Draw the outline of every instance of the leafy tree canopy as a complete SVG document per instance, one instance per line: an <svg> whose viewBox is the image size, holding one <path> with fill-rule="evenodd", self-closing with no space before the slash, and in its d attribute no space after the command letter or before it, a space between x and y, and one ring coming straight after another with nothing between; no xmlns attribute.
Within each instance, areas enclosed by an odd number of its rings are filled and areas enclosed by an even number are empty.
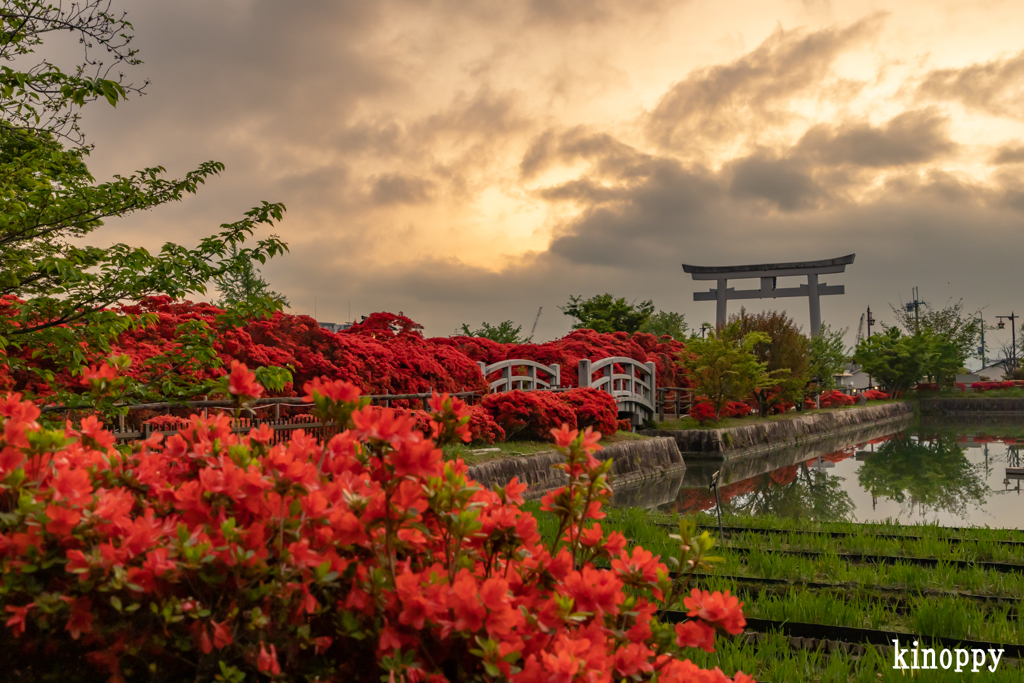
<svg viewBox="0 0 1024 683"><path fill-rule="evenodd" d="M963 365L967 358L974 356L980 343L981 325L980 319L972 315L966 316L963 311L963 300L940 309L934 309L924 302L917 312L901 307L890 306L899 325L910 335L919 332L929 334L953 346L950 352L960 358L959 365Z"/></svg>
<svg viewBox="0 0 1024 683"><path fill-rule="evenodd" d="M683 314L675 312L660 311L653 313L639 327L638 331L655 335L657 337L668 336L678 341L686 340L688 327Z"/></svg>
<svg viewBox="0 0 1024 683"><path fill-rule="evenodd" d="M961 366L961 360L954 344L942 337L925 331L912 335L902 335L898 328L893 327L880 334L876 334L861 341L856 348L853 360L885 389L894 395L908 388L922 379L930 376L940 383L948 382Z"/></svg>
<svg viewBox="0 0 1024 683"><path fill-rule="evenodd" d="M752 332L761 332L768 336L768 341L756 345L753 349L756 358L763 363L775 384L753 390L763 416L767 415L771 406L787 400L801 404L808 375L808 341L792 318L780 311L768 311L753 315L741 309L740 313L732 316L730 321L737 324L738 333L742 336Z"/></svg>
<svg viewBox="0 0 1024 683"><path fill-rule="evenodd" d="M810 339L808 346L808 377L819 379L819 387L824 390L836 389L835 375L843 372L850 358L850 350L845 344L844 339L847 329L834 330L827 324L823 324L819 335Z"/></svg>
<svg viewBox="0 0 1024 683"><path fill-rule="evenodd" d="M529 340L522 337L521 331L523 326L513 326L514 324L511 320L507 320L494 327L487 322L483 322L481 327L474 331L469 329L469 325L463 324L459 333L465 336L479 337L486 338L499 343L520 344L525 343Z"/></svg>
<svg viewBox="0 0 1024 683"><path fill-rule="evenodd" d="M717 332L710 330L706 339L692 338L687 342L687 353L681 363L689 372L698 395L706 396L716 411L716 418L721 418L723 407L731 400L738 401L745 400L756 390L773 385L774 381L767 369L767 363L758 359L754 349L759 345L770 343L770 337L762 332L751 332L741 335L739 321L733 321Z"/></svg>
<svg viewBox="0 0 1024 683"><path fill-rule="evenodd" d="M627 302L625 298L616 298L606 293L583 300L581 296L571 296L566 306L559 308L567 315L576 319L572 329L591 329L603 333L622 331L631 334L640 330L641 326L649 319L654 311L654 306L651 300L643 301L638 305Z"/></svg>
<svg viewBox="0 0 1024 683"><path fill-rule="evenodd" d="M216 280L217 289L220 295L217 305L223 308L231 308L246 305L253 305L271 307L278 301L285 307L291 307L285 296L271 289L269 284L251 259L238 260L234 258L236 264L236 268L226 272ZM237 257L238 247L233 245L230 252L232 257Z"/></svg>
<svg viewBox="0 0 1024 683"><path fill-rule="evenodd" d="M106 221L182 199L225 168L219 162L209 161L178 179L165 179L163 167L154 166L98 184L84 163L90 151L79 127L80 110L85 104L101 99L113 105L144 88L106 77L115 66L138 65L131 24L111 10L111 0L51 4L40 0L5 0L0 23L0 93L0 295L7 295L7 315L0 317L0 347L11 345L34 348L53 356L56 362L79 366L83 359L82 340L89 349L108 350L110 340L130 326L148 323L145 317L120 316L109 309L119 303L162 294L176 298L205 293L209 282L241 269L244 262L263 261L288 249L276 236L242 247L259 227L281 220L285 206L265 201L191 248L167 242L157 253L120 243L107 248L80 246L83 239ZM70 71L63 71L41 52L48 34L70 32L84 49L80 63ZM281 307L280 302L268 301L261 314Z"/></svg>

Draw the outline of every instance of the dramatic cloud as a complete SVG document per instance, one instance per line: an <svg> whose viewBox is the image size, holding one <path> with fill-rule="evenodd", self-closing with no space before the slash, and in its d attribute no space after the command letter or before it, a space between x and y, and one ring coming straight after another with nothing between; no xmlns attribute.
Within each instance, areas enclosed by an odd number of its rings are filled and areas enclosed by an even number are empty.
<svg viewBox="0 0 1024 683"><path fill-rule="evenodd" d="M956 101L969 108L995 115L1020 119L1024 117L1020 105L1024 95L1024 51L1014 56L958 68L938 69L928 73L919 87L919 96Z"/></svg>
<svg viewBox="0 0 1024 683"><path fill-rule="evenodd" d="M881 312L918 284L925 299L938 305L964 297L969 307L1022 308L1010 295L1024 288L1014 248L1024 219L1024 118L1021 114L1024 54L1018 50L1024 10L1009 0L946 7L924 2L756 2L690 3L683 0L399 0L284 3L267 0L144 2L124 3L135 26L149 94L117 108L87 107L85 127L96 147L89 164L99 179L160 163L176 176L211 158L226 162L227 170L192 199L110 224L94 236L154 247L169 239L191 244L262 200L285 202L289 212L271 231L289 242L292 253L267 263L262 272L298 311L336 322L376 310L405 311L434 334L451 334L459 324L512 320L527 326L543 306L538 339L564 334L570 323L558 309L571 295L616 294L682 312L695 324L713 316L713 306L691 301L699 285L683 275L680 263L725 264L816 259L857 252L855 266L828 281L847 285L847 295L823 301L825 319L853 329L865 305ZM781 300L764 306L788 308L806 325L803 301Z"/></svg>

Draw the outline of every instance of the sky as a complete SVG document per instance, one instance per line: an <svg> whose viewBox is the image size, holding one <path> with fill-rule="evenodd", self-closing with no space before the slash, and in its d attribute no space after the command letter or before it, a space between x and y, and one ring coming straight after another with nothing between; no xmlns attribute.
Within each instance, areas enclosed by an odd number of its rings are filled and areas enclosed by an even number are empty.
<svg viewBox="0 0 1024 683"><path fill-rule="evenodd" d="M959 301L987 317L1024 310L1021 228L1024 223L1024 6L1017 2L767 0L702 2L663 0L307 0L285 3L278 0L141 0L115 3L128 10L143 64L130 70L129 80L151 80L145 94L113 108L97 102L85 110L83 128L94 146L89 166L99 180L158 164L177 177L211 158L227 164L224 172L182 203L112 221L93 235L95 243L125 242L157 249L167 239L190 245L264 200L286 204L285 219L262 234L278 234L291 252L266 264L262 274L292 302L290 311L337 323L379 310L402 312L425 326L426 335L447 337L463 323L514 321L528 332L542 306L536 340L566 335L573 321L559 310L571 297L606 293L684 313L691 326L714 320L714 302L693 302L693 293L710 287L685 275L680 264L723 265L810 260L857 254L845 273L821 278L845 286L846 295L822 297L823 322L848 329L851 343L868 305L879 322L894 322L889 306L909 301L916 285L922 300L938 308ZM744 302L750 311L785 308L806 331L810 323L805 298ZM1009 329L988 336L992 347L1009 341Z"/></svg>

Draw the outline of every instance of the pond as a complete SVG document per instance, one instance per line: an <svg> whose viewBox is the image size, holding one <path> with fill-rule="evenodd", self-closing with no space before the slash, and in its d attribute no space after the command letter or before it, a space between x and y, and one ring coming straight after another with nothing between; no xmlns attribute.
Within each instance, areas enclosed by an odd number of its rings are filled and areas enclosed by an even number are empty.
<svg viewBox="0 0 1024 683"><path fill-rule="evenodd" d="M892 424L847 436L726 461L687 462L687 470L674 498L662 494L658 508L682 513L715 510L715 498L708 485L711 474L719 470L719 496L724 512L751 515L769 515L814 521L930 523L948 527L973 526L1024 529L1024 497L1021 480L1007 475L1007 467L1021 467L1024 448L1024 423L1018 422Z"/></svg>

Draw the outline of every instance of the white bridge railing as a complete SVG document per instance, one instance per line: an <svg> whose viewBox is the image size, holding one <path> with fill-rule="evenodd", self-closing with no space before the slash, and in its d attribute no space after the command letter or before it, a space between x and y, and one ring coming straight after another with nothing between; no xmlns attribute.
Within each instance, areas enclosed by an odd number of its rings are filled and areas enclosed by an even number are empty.
<svg viewBox="0 0 1024 683"><path fill-rule="evenodd" d="M523 391L545 390L560 387L561 377L559 364L553 364L549 366L530 360L520 359L510 359L488 365L482 362L477 362L485 379L497 371L501 371L501 376L496 380L489 383L491 391L497 393L505 392L517 389ZM525 368L525 374L513 374L513 368ZM543 375L538 377L538 371Z"/></svg>
<svg viewBox="0 0 1024 683"><path fill-rule="evenodd" d="M611 394L616 400L620 413L630 413L632 424L637 425L648 419L653 419L656 411L656 367L654 362L643 362L627 357L609 357L593 362L586 359L581 359L578 366L579 386L596 388ZM594 377L600 371L602 376Z"/></svg>

